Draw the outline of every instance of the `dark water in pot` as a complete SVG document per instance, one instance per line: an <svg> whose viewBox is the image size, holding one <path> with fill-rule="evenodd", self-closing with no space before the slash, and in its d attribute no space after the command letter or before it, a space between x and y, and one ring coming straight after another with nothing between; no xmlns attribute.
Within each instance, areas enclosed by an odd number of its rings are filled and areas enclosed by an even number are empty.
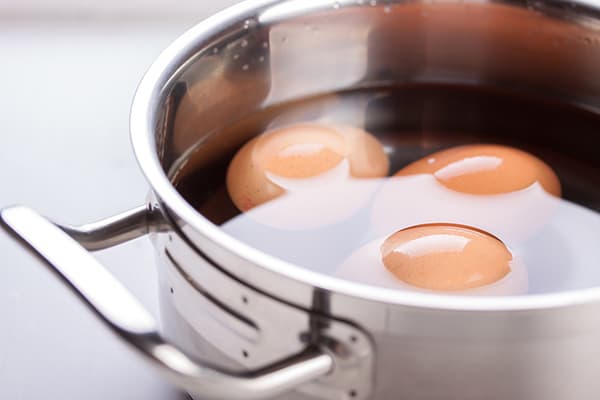
<svg viewBox="0 0 600 400"><path fill-rule="evenodd" d="M526 271L526 289L510 290L504 294L545 293L600 285L600 132L600 117L593 112L536 98L518 96L505 91L467 87L434 85L416 85L341 92L270 107L229 127L226 137L235 137L239 141L226 156L208 163L195 162L194 157L201 159L203 146L219 145L219 134L202 146L175 180L178 190L200 213L238 239L268 253L306 268L329 274L340 274L340 268L366 246L403 227L442 219L480 227L501 238L517 257ZM412 162L439 150L463 144L490 143L509 145L526 151L545 161L558 174L562 187L562 199L553 198L542 191L499 199L438 192L429 187L426 179L390 183L387 178L362 182L338 196L325 191L328 205L312 204L303 208L301 199L294 202L274 200L259 207L262 213L240 213L228 196L225 180L228 165L235 152L244 142L268 129L306 121L357 126L376 136L383 145L390 162L391 174ZM365 282L378 286L389 286L373 282Z"/></svg>

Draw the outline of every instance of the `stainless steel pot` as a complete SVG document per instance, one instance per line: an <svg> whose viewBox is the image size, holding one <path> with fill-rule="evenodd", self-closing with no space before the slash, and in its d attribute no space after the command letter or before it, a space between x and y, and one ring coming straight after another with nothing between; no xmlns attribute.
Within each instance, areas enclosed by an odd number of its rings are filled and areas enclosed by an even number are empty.
<svg viewBox="0 0 600 400"><path fill-rule="evenodd" d="M202 399L253 399L273 397L339 399L482 399L543 400L592 399L600 392L600 288L543 295L476 298L378 290L308 271L257 251L231 237L200 215L179 195L172 184L188 155L195 152L194 163L207 164L240 145L245 138L225 135L223 127L268 105L316 94L388 83L447 82L505 87L579 105L595 112L600 110L600 3L589 1L479 1L459 0L416 2L387 1L251 0L226 10L192 28L161 54L139 85L130 116L133 148L152 189L148 205L84 227L58 227L26 207L5 208L1 214L2 225L50 265L113 331L151 361L173 382ZM149 233L155 245L160 274L161 334L151 316L87 252L107 247Z"/></svg>

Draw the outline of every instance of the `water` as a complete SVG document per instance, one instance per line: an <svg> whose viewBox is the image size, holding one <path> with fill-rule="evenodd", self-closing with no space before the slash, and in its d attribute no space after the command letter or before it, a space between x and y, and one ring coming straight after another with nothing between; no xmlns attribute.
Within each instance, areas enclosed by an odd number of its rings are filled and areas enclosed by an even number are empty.
<svg viewBox="0 0 600 400"><path fill-rule="evenodd" d="M561 181L563 197L559 199L549 195L536 185L518 192L491 196L477 196L458 193L441 186L429 175L351 181L341 186L324 188L299 195L286 195L242 214L234 206L225 188L225 175L233 151L208 165L181 174L176 184L180 192L200 213L235 237L259 249L305 268L378 286L405 288L393 282L372 281L343 272L349 262L367 263L378 243L396 230L421 223L450 222L476 226L500 238L510 249L525 271L526 285L520 285L517 293L508 292L499 294L546 293L600 285L600 156L600 117L587 111L534 98L528 98L497 90L437 85L417 85L335 93L271 107L253 115L219 133L218 138L236 138L240 146L248 139L268 129L298 122L312 121L358 126L378 137L389 157L391 174L411 162L441 149L463 144L494 143L509 145L536 155L552 167Z"/></svg>

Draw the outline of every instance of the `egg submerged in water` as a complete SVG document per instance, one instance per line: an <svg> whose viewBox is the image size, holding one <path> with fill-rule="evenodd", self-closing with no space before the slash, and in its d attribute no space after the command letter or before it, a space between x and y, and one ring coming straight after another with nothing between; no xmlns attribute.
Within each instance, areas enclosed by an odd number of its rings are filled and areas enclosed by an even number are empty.
<svg viewBox="0 0 600 400"><path fill-rule="evenodd" d="M383 185L377 194L371 210L371 228L378 236L411 226L442 221L476 227L492 233L511 246L532 236L544 226L554 213L561 193L560 182L552 169L536 157L520 150L505 146L493 145L466 145L439 151L414 162L401 169Z"/></svg>
<svg viewBox="0 0 600 400"><path fill-rule="evenodd" d="M456 225L434 224L408 228L397 232L388 237L381 246L381 255L384 266L400 280L409 284L426 289L451 291L468 289L494 283L509 273L512 255L500 240L486 233L474 229Z"/></svg>
<svg viewBox="0 0 600 400"><path fill-rule="evenodd" d="M228 192L233 202L240 211L254 219L268 225L284 229L308 229L341 221L359 210L374 191L378 182L374 179L386 176L389 169L389 161L379 141L367 132L355 127L306 123L276 129L264 133L247 142L236 154L229 165L226 182Z"/></svg>
<svg viewBox="0 0 600 400"><path fill-rule="evenodd" d="M524 151L507 146L475 144L450 148L432 154L408 165L397 172L394 176L403 176L419 174L431 174L443 185L450 189L458 192L479 195L492 195L512 192L524 189L536 183L540 184L545 191L560 198L561 192L560 181L552 169L540 159Z"/></svg>
<svg viewBox="0 0 600 400"><path fill-rule="evenodd" d="M442 223L416 226L398 231L385 238L380 238L360 248L340 265L335 274L338 277L365 284L388 288L412 291L438 292L471 295L514 295L527 293L527 272L522 264L499 239L487 233L471 227Z"/></svg>
<svg viewBox="0 0 600 400"><path fill-rule="evenodd" d="M298 191L321 185L326 181L334 182L350 178L375 178L387 175L389 162L380 143L373 136L358 128L345 126L332 126L313 123L296 125L277 129L264 133L248 142L238 151L231 162L227 172L227 188L233 202L242 212L282 195L285 191Z"/></svg>

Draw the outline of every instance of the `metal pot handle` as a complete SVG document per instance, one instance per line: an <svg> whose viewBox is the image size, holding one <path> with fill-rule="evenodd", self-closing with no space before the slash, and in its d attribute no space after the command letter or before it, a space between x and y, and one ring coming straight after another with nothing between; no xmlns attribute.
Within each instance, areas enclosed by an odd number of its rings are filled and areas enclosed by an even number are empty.
<svg viewBox="0 0 600 400"><path fill-rule="evenodd" d="M197 362L176 346L164 340L158 332L154 317L85 249L97 249L111 246L147 233L151 214L145 206L98 223L77 228L61 228L27 207L15 206L0 211L0 222L3 227L55 271L63 280L97 315L115 333L153 363L171 382L188 391L207 399L261 399L278 395L331 372L334 364L333 357L315 348L308 348L303 352L264 369L242 373L233 373Z"/></svg>

